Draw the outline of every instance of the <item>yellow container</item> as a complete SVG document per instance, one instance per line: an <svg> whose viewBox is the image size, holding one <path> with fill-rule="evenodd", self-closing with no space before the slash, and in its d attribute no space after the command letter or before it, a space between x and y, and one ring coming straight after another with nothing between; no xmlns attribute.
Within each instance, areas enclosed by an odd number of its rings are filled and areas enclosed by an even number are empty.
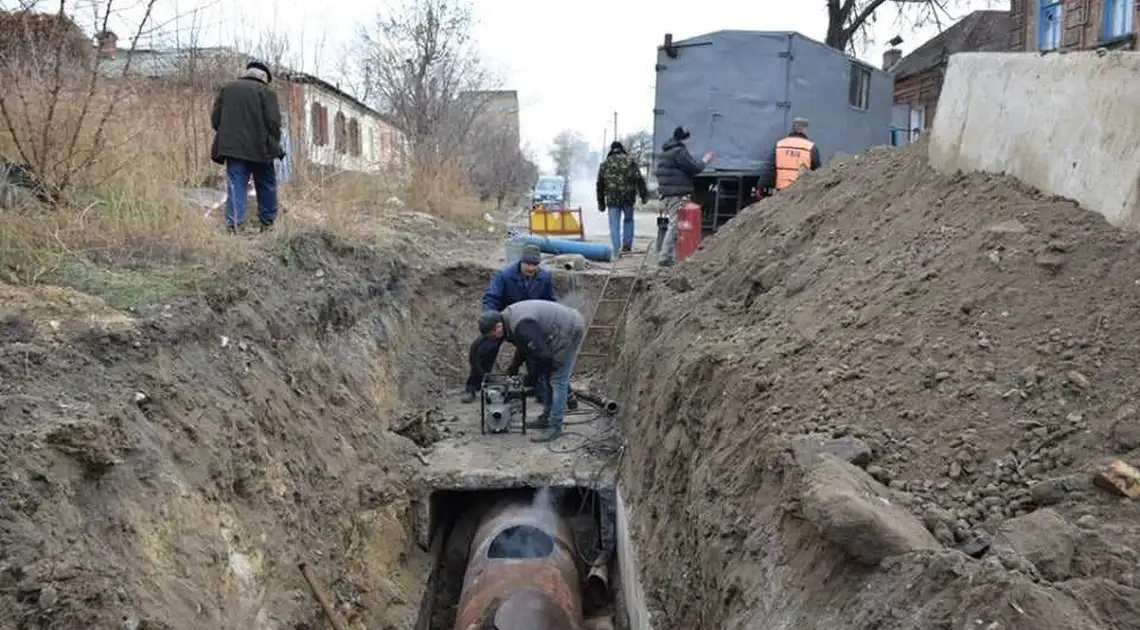
<svg viewBox="0 0 1140 630"><path fill-rule="evenodd" d="M530 231L535 234L563 236L575 236L579 238L585 238L581 218L581 209L570 209L548 210L537 204L530 212L529 221Z"/></svg>

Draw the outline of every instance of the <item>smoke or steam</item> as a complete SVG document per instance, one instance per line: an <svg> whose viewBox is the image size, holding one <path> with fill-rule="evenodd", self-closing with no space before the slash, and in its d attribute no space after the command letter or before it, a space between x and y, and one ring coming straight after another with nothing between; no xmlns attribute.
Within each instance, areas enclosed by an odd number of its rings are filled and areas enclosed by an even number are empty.
<svg viewBox="0 0 1140 630"><path fill-rule="evenodd" d="M552 515L556 514L555 504L552 489L548 487L544 487L537 492L532 500L531 506L531 510L543 515Z"/></svg>
<svg viewBox="0 0 1140 630"><path fill-rule="evenodd" d="M573 291L559 296L559 303L579 311L582 315L587 315L584 310L587 304L585 296L579 291Z"/></svg>
<svg viewBox="0 0 1140 630"><path fill-rule="evenodd" d="M571 170L569 185L570 189L569 201L570 207L581 207L584 212L588 210L596 210L596 180L598 164L594 159L584 160L576 160Z"/></svg>
<svg viewBox="0 0 1140 630"><path fill-rule="evenodd" d="M498 534L488 550L488 557L521 559L546 557L554 553L555 543L551 534L555 532L558 524L557 509L557 500L553 491L549 488L541 488L534 496L526 514L539 524L538 525L522 524L509 527Z"/></svg>

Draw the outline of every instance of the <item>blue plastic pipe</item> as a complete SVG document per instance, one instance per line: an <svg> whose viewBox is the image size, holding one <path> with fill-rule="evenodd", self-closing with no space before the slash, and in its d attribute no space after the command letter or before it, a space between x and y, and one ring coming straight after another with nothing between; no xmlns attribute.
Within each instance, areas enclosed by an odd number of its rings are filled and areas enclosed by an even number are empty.
<svg viewBox="0 0 1140 630"><path fill-rule="evenodd" d="M555 239L548 237L530 234L516 236L517 241L524 244L534 244L544 253L555 255L568 254L578 254L589 260L601 262L610 262L614 259L612 247L606 244L596 243L563 239Z"/></svg>

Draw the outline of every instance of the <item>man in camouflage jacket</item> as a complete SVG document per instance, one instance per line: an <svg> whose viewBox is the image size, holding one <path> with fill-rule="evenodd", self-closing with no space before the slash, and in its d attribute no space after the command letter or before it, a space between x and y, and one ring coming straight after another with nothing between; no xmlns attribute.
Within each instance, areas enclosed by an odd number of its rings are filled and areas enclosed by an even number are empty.
<svg viewBox="0 0 1140 630"><path fill-rule="evenodd" d="M634 226L633 208L636 198L640 197L643 204L647 202L648 192L645 180L636 161L626 151L621 142L615 141L611 144L606 158L600 166L596 186L599 212L608 212L611 241L614 253L631 251L633 242Z"/></svg>

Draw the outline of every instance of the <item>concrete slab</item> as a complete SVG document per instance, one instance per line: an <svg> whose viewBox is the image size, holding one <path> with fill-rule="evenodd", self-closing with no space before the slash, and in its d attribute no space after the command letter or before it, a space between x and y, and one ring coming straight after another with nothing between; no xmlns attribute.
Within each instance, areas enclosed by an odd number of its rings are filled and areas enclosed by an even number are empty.
<svg viewBox="0 0 1140 630"><path fill-rule="evenodd" d="M1133 157L1140 136L1140 125L1135 114L1140 85L1135 79L1140 70L1140 54L1133 52L1085 52L1043 55L1032 53L959 53L950 57L930 138L929 155L932 166L945 173L978 171L1009 174L1047 193L1067 197L1104 216L1111 225L1127 229L1140 229L1140 163Z"/></svg>
<svg viewBox="0 0 1140 630"><path fill-rule="evenodd" d="M414 528L418 545L427 550L430 546L432 518L431 496L438 491L478 491L530 487L585 487L608 489L613 487L617 467L614 458L597 455L589 446L603 437L611 421L597 415L595 410L583 404L577 412L568 413L566 420L566 435L553 443L536 444L529 439L538 433L531 428L526 436L518 432L497 435L480 433L478 403L464 404L456 402L444 406L444 416L456 418L446 426L451 437L436 443L424 456L425 465L419 476ZM528 399L528 417L534 419L542 410ZM458 400L461 392L456 391L450 399Z"/></svg>

